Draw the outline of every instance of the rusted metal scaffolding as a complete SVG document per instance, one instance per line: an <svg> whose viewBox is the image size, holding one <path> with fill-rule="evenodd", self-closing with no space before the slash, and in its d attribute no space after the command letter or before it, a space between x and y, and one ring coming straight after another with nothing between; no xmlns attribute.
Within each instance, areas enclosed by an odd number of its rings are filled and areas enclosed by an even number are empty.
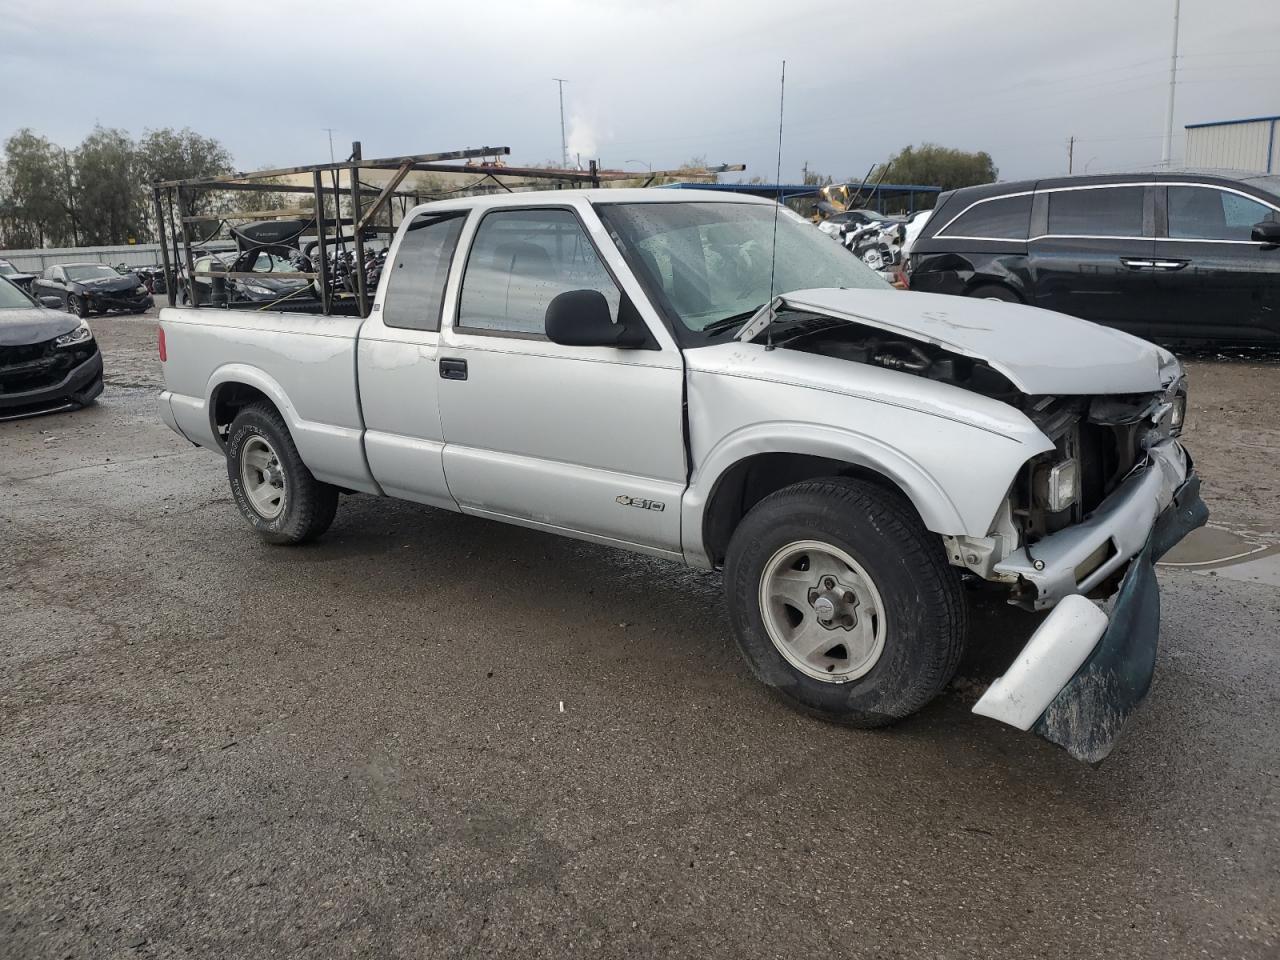
<svg viewBox="0 0 1280 960"><path fill-rule="evenodd" d="M209 276L211 289L227 280L263 278L263 273L226 270L195 270L195 256L200 244L212 238L228 220L275 220L288 217L301 218L298 235L315 225L316 253L313 270L271 272L274 279L307 279L315 296L285 304L293 295L260 307L300 308L329 315L334 313L368 315L374 291L366 289L364 241L369 233L393 233L396 228L393 203L398 200L402 219L409 206L440 197L434 192L402 188L410 173L465 174L478 178L448 195L515 190L506 180L554 182L555 186L601 187L604 183L633 180L648 186L658 179L713 179L717 173L745 170L741 164L702 168L637 172L601 169L595 160L584 170L509 166L501 159L511 153L509 147L490 147L364 160L359 142L354 142L350 156L344 161L154 183L153 192L169 306L175 306L180 285L184 285L188 304L201 307L196 277ZM193 211L193 200L204 193L253 192L308 195L313 206L296 206L229 213L198 214ZM335 290L329 267L335 254L345 254L344 228L349 225L354 258L354 290ZM364 182L371 170L390 175L380 185ZM351 209L348 216L341 214L344 193ZM219 305L239 305L225 296ZM376 220L385 211L385 223ZM264 250L279 244L262 244Z"/></svg>

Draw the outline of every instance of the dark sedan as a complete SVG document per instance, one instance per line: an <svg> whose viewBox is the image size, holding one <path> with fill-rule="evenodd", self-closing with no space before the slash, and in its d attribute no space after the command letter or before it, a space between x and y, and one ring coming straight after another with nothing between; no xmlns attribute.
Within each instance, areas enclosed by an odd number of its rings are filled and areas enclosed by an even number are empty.
<svg viewBox="0 0 1280 960"><path fill-rule="evenodd" d="M25 293L7 280L0 279L0 420L91 405L103 390L103 362L98 346L87 323L82 319L40 306Z"/></svg>
<svg viewBox="0 0 1280 960"><path fill-rule="evenodd" d="M8 260L0 259L0 276L23 289L29 291L36 276L19 270Z"/></svg>
<svg viewBox="0 0 1280 960"><path fill-rule="evenodd" d="M67 311L83 318L93 313L106 313L110 311L143 312L154 304L152 296L136 275L130 273L123 276L110 266L99 263L68 263L47 267L43 276L34 282L32 292L41 299L57 297Z"/></svg>

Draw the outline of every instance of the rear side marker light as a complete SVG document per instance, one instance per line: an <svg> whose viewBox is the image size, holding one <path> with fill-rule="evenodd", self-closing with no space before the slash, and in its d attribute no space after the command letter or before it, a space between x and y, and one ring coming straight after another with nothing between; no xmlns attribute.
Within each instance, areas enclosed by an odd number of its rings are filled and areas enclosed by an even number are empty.
<svg viewBox="0 0 1280 960"><path fill-rule="evenodd" d="M167 352L165 332L163 327L158 327L158 348L159 358L161 362L167 361Z"/></svg>

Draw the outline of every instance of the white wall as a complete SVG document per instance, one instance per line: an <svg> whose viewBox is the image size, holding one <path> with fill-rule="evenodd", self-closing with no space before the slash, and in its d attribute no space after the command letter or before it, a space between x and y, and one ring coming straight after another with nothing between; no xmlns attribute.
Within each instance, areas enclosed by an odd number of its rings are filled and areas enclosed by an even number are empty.
<svg viewBox="0 0 1280 960"><path fill-rule="evenodd" d="M81 262L100 262L114 266L123 262L131 267L158 264L162 263L161 248L159 244L145 244L91 247L12 250L0 250L0 258L10 261L18 270L35 274L41 274L46 267L60 263ZM235 250L234 242L215 242L200 248L211 251Z"/></svg>
<svg viewBox="0 0 1280 960"><path fill-rule="evenodd" d="M1202 167L1236 169L1262 173L1280 172L1280 121L1270 119L1245 122L1216 124L1210 126L1188 127L1185 154L1185 164L1190 167Z"/></svg>

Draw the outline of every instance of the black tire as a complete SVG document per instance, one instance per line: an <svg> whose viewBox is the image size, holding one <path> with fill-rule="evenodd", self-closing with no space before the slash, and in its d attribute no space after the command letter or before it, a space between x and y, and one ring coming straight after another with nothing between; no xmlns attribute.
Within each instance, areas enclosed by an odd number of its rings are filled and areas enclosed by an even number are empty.
<svg viewBox="0 0 1280 960"><path fill-rule="evenodd" d="M971 289L966 295L972 298L994 300L1013 303L1024 303L1023 299L1011 289L1000 284L984 284Z"/></svg>
<svg viewBox="0 0 1280 960"><path fill-rule="evenodd" d="M266 541L277 544L300 544L318 537L328 529L335 516L339 494L337 487L316 480L301 458L286 425L277 410L266 402L243 407L231 424L226 449L227 470L233 497L240 512ZM254 507L242 480L242 454L246 445L253 437L261 437L275 453L283 476L283 501L279 514L273 517L266 517Z"/></svg>
<svg viewBox="0 0 1280 960"><path fill-rule="evenodd" d="M73 314L82 319L88 318L89 311L83 298L77 295L69 294L66 302L68 312Z"/></svg>
<svg viewBox="0 0 1280 960"><path fill-rule="evenodd" d="M948 564L939 537L927 531L908 501L898 494L859 479L831 478L798 483L776 492L758 503L740 523L729 545L725 568L725 586L732 625L740 649L753 674L788 702L825 719L860 727L885 726L922 708L944 689L960 663L967 631L967 608L959 577ZM867 672L841 683L809 677L785 658L771 638L760 605L760 584L771 560L791 544L813 540L839 548L862 567L879 593L884 615L883 649Z"/></svg>

